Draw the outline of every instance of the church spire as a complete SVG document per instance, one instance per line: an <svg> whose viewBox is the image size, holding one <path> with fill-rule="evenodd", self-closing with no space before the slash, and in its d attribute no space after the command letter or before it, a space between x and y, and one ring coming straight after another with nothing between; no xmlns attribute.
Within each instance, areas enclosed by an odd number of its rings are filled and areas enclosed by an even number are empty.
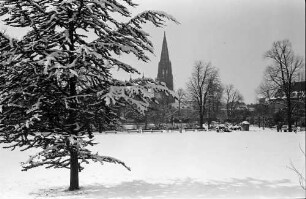
<svg viewBox="0 0 306 199"><path fill-rule="evenodd" d="M169 54L167 45L166 34L164 30L164 35L162 47L161 56L161 60L165 61L169 61Z"/></svg>
<svg viewBox="0 0 306 199"><path fill-rule="evenodd" d="M169 56L168 47L167 45L166 34L164 31L164 34L162 48L160 61L158 66L158 70L157 79L162 82L165 82L167 86L170 90L173 90L173 79L171 62Z"/></svg>

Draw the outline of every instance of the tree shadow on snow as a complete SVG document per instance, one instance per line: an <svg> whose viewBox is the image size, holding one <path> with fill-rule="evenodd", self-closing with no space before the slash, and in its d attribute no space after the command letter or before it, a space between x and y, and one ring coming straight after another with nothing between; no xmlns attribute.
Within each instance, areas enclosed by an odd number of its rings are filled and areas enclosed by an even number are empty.
<svg viewBox="0 0 306 199"><path fill-rule="evenodd" d="M99 184L90 185L82 187L79 191L70 192L63 188L57 188L45 190L41 190L37 193L31 193L38 198L44 198L48 197L57 198L86 198L99 199L104 198L108 199L113 198L172 198L257 198L261 197L270 198L305 198L305 193L300 186L289 186L290 181L285 179L277 181L270 181L254 179L255 178L238 179L234 178L229 181L211 181L206 183L197 181L190 178L174 181L168 184L164 183L149 183L141 180L137 180L129 182L124 182L118 185L106 187L106 186Z"/></svg>

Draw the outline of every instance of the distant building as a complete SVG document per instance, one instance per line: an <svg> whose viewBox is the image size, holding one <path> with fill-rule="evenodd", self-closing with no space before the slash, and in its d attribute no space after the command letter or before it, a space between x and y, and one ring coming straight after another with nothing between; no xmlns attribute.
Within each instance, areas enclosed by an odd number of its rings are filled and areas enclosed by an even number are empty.
<svg viewBox="0 0 306 199"><path fill-rule="evenodd" d="M293 118L295 121L303 126L305 126L305 111L306 85L306 81L301 81L297 82L292 83L292 92L290 96L291 101L293 108L294 113L293 114ZM280 88L276 93L274 97L268 100L268 101L273 107L274 113L279 113L285 110L286 106L285 105L285 101L286 97L284 93Z"/></svg>
<svg viewBox="0 0 306 199"><path fill-rule="evenodd" d="M306 89L306 81L301 81L299 82L294 82L292 85L292 92L290 96L291 99L294 100L301 100L305 99ZM272 101L277 100L281 100L286 98L285 93L281 90L283 89L279 89L276 93L274 97L274 98L271 99Z"/></svg>
<svg viewBox="0 0 306 199"><path fill-rule="evenodd" d="M173 91L174 88L173 83L173 78L171 61L170 61L167 43L166 37L166 33L164 31L164 36L162 46L161 56L160 61L158 65L158 70L157 77L156 79L161 82L164 82L168 88L169 89ZM163 101L168 104L176 102L174 101L176 100L172 97L167 96L163 94L162 94L157 97L162 98Z"/></svg>

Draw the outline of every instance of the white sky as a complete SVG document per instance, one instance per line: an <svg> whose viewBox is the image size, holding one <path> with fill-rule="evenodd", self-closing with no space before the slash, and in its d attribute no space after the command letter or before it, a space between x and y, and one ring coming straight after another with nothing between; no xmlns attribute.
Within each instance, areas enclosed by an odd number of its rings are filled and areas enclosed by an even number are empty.
<svg viewBox="0 0 306 199"><path fill-rule="evenodd" d="M137 8L131 11L136 14L145 10L162 10L174 16L181 24L179 25L169 22L165 28L154 28L151 24L144 27L145 31L149 32L155 49L155 56L151 55L151 62L147 63L140 62L136 59L130 56L121 58L144 73L146 77L156 78L161 49L164 29L166 31L169 53L173 72L175 89L186 87L186 83L191 75L193 65L195 61L200 60L211 63L220 70L221 81L225 84L233 84L241 93L244 97L246 103L254 103L256 98L256 94L255 90L262 80L263 72L269 61L263 58L263 54L272 47L272 42L289 38L297 55L305 56L305 2L301 0L186 0L133 0L140 5ZM122 78L129 78L131 75L119 73ZM19 34L15 29L12 34Z"/></svg>
<svg viewBox="0 0 306 199"><path fill-rule="evenodd" d="M256 98L256 89L261 82L264 70L270 61L263 59L263 54L272 47L272 42L289 38L297 55L305 56L305 4L303 0L194 0L137 0L136 2L140 4L139 10L144 10L148 9L165 11L173 16L180 21L181 25L170 23L165 28L167 36L168 47L174 76L174 85L175 89L186 87L186 83L191 75L192 67L196 60L202 60L206 62L211 62L215 67L219 68L221 79L224 84L232 83L243 95L246 103L254 103ZM143 64L143 70L146 76L156 77L158 64L162 45L163 29L150 30L151 34L155 47L155 51L156 57L152 57L152 61L147 64Z"/></svg>

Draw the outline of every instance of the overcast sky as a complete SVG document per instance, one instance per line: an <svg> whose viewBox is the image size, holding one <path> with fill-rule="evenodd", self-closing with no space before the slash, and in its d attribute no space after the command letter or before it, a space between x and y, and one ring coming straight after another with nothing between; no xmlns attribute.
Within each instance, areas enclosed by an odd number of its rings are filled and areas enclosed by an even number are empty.
<svg viewBox="0 0 306 199"><path fill-rule="evenodd" d="M173 23L169 23L164 29L154 29L146 26L146 30L150 31L155 48L155 58L153 55L150 63L144 64L140 68L145 74L145 76L156 77L161 50L163 34L164 30L166 31L168 46L174 78L174 85L175 89L186 87L186 83L191 75L192 68L196 60L202 60L206 62L211 62L215 67L219 68L221 79L224 84L233 84L241 93L244 97L246 103L254 103L256 98L255 91L262 79L263 71L270 61L263 59L263 54L272 47L272 42L289 38L297 55L305 56L305 4L304 0L199 0L137 0L136 2L140 4L136 11L151 9L154 10L162 10L174 16L182 25L177 25Z"/></svg>
<svg viewBox="0 0 306 199"><path fill-rule="evenodd" d="M136 14L145 10L159 10L167 12L176 18L182 24L178 25L168 22L166 28L154 28L151 24L144 27L145 31L149 32L155 49L155 55L151 55L151 62L147 63L140 62L130 56L121 58L134 66L142 72L148 77L156 78L162 43L163 36L163 32L166 31L169 53L173 72L175 89L186 87L186 83L191 75L193 65L197 60L201 60L205 62L210 62L219 69L221 80L223 84L233 84L241 93L244 97L246 103L254 103L256 98L255 91L262 79L263 71L270 61L263 59L263 54L272 47L274 41L286 39L290 40L296 53L302 56L305 56L305 0L300 0L184 0L133 0L140 5L131 11ZM20 33L15 30L9 30L13 36ZM131 76L119 74L124 78L128 78ZM0 29L4 27L0 23Z"/></svg>

